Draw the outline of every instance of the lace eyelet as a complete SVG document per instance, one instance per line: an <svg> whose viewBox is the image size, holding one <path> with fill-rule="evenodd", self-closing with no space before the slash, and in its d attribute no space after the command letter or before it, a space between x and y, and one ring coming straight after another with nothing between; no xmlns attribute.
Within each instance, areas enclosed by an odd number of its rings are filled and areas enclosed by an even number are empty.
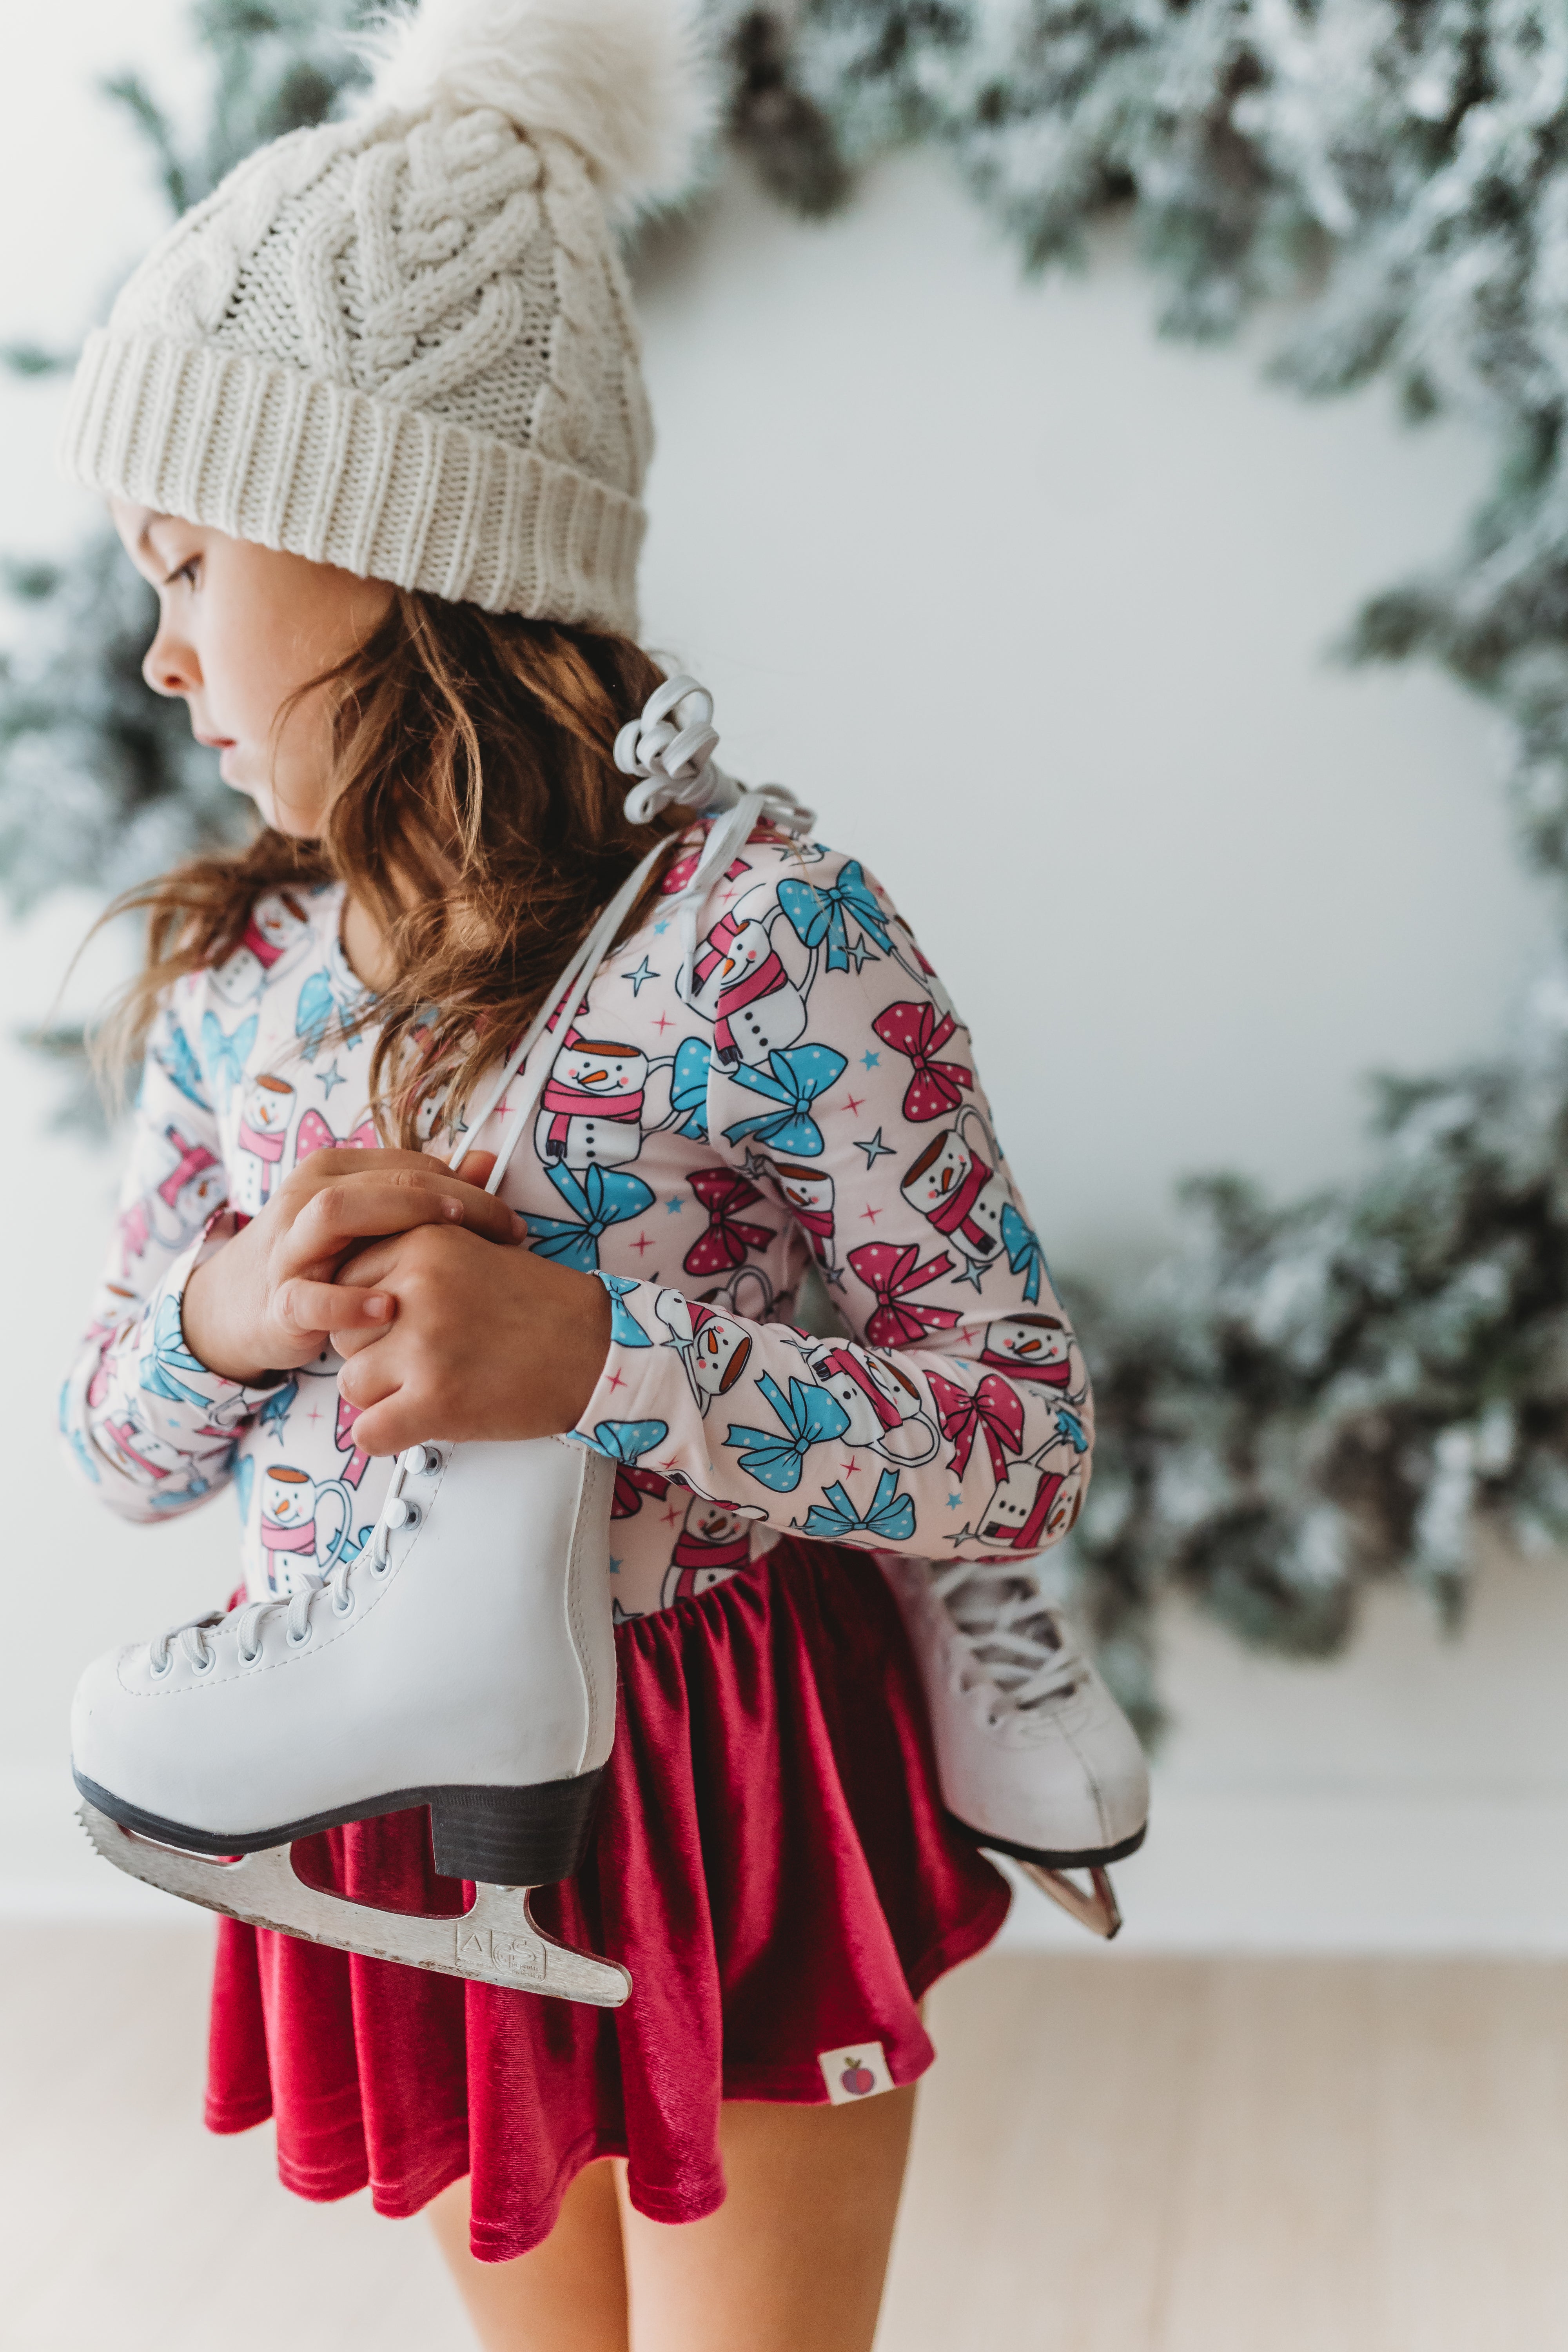
<svg viewBox="0 0 1568 2352"><path fill-rule="evenodd" d="M341 1603L335 1597L331 1603L332 1613L339 1618L344 1618L353 1613L355 1605L354 1599L352 1592L345 1592Z"/></svg>
<svg viewBox="0 0 1568 2352"><path fill-rule="evenodd" d="M259 1644L257 1648L248 1651L242 1648L237 1653L239 1663L244 1668L253 1666L261 1654L261 1648Z"/></svg>
<svg viewBox="0 0 1568 2352"><path fill-rule="evenodd" d="M165 1653L162 1664L150 1655L148 1663L150 1674L156 1678L163 1678L171 1672L173 1664L172 1653Z"/></svg>
<svg viewBox="0 0 1568 2352"><path fill-rule="evenodd" d="M196 1674L205 1675L212 1671L216 1663L216 1652L207 1651L199 1662L192 1661L192 1671Z"/></svg>
<svg viewBox="0 0 1568 2352"><path fill-rule="evenodd" d="M289 1646L298 1649L302 1647L311 1640L312 1628L308 1624L303 1631L297 1635L291 1629L285 1636Z"/></svg>

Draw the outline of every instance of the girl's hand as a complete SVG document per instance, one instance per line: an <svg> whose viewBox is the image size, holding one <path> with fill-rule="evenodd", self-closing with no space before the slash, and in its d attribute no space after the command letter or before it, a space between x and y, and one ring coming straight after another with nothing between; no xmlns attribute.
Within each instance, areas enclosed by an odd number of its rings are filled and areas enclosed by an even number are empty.
<svg viewBox="0 0 1568 2352"><path fill-rule="evenodd" d="M346 1257L370 1237L405 1234L418 1228L512 1244L525 1230L510 1208L480 1190L493 1155L470 1153L459 1178L431 1154L387 1150L341 1149L316 1152L289 1176L261 1213L192 1276L184 1294L184 1341L203 1364L219 1375L254 1387L321 1354L331 1328L356 1333L384 1331L397 1310L388 1291L362 1285L347 1291L333 1285Z"/></svg>
<svg viewBox="0 0 1568 2352"><path fill-rule="evenodd" d="M377 1328L345 1312L332 1323L331 1344L349 1359L338 1379L342 1396L363 1409L353 1429L355 1444L374 1456L394 1454L422 1440L509 1440L559 1433L573 1428L586 1407L608 1353L611 1333L610 1297L597 1279L519 1248L497 1251L478 1227L432 1223L369 1246L345 1266L332 1297L345 1302L361 1288L395 1299L395 1319Z"/></svg>

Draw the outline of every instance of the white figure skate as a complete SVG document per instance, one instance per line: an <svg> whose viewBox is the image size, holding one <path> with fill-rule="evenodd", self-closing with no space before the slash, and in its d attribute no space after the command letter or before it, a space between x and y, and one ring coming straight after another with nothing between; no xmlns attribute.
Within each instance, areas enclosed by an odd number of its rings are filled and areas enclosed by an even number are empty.
<svg viewBox="0 0 1568 2352"><path fill-rule="evenodd" d="M1096 1670L1079 1650L1059 1614L1043 1601L1030 1562L963 1561L944 1569L884 1553L880 1563L900 1606L925 1684L944 1800L951 1816L976 1843L1016 1859L1037 1885L1089 1930L1109 1939L1122 1925L1107 1865L1137 1851L1146 1833L1149 1792L1146 1763L1133 1729ZM1087 1871L1087 1889L1067 1874Z"/></svg>
<svg viewBox="0 0 1568 2352"><path fill-rule="evenodd" d="M81 1680L72 1715L72 1760L89 1835L101 1854L136 1877L252 1924L415 1965L601 2005L619 2005L631 1989L626 1970L545 1937L529 1916L528 1891L574 1874L584 1857L615 1721L615 1654L605 1571L614 1465L578 1445L550 1440L416 1447L399 1458L381 1519L363 1552L281 1601L250 1603L99 1660ZM289 1842L334 1825L427 1804L437 1871L480 1883L477 1905L459 1917L426 1918L377 1910L304 1885L292 1867Z"/></svg>

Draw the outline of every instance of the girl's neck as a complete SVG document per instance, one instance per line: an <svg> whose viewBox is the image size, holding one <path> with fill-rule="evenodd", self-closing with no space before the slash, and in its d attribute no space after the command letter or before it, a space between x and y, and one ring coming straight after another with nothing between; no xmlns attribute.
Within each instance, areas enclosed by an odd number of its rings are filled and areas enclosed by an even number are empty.
<svg viewBox="0 0 1568 2352"><path fill-rule="evenodd" d="M395 977L395 963L390 950L387 931L374 909L346 890L340 928L340 944L346 961L356 978L374 993L382 992Z"/></svg>

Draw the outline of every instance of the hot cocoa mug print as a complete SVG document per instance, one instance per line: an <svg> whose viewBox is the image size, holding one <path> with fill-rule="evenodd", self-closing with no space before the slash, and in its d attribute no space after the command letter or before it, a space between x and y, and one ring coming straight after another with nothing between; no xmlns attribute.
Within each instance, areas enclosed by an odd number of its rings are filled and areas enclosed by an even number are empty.
<svg viewBox="0 0 1568 2352"><path fill-rule="evenodd" d="M322 1573L339 1559L350 1537L354 1506L351 1489L342 1478L315 1482L306 1471L285 1464L265 1467L260 1475L258 1534L261 1561L269 1595L283 1596L293 1591L300 1573ZM320 1520L323 1504L336 1501L341 1516L336 1528L325 1544Z"/></svg>

